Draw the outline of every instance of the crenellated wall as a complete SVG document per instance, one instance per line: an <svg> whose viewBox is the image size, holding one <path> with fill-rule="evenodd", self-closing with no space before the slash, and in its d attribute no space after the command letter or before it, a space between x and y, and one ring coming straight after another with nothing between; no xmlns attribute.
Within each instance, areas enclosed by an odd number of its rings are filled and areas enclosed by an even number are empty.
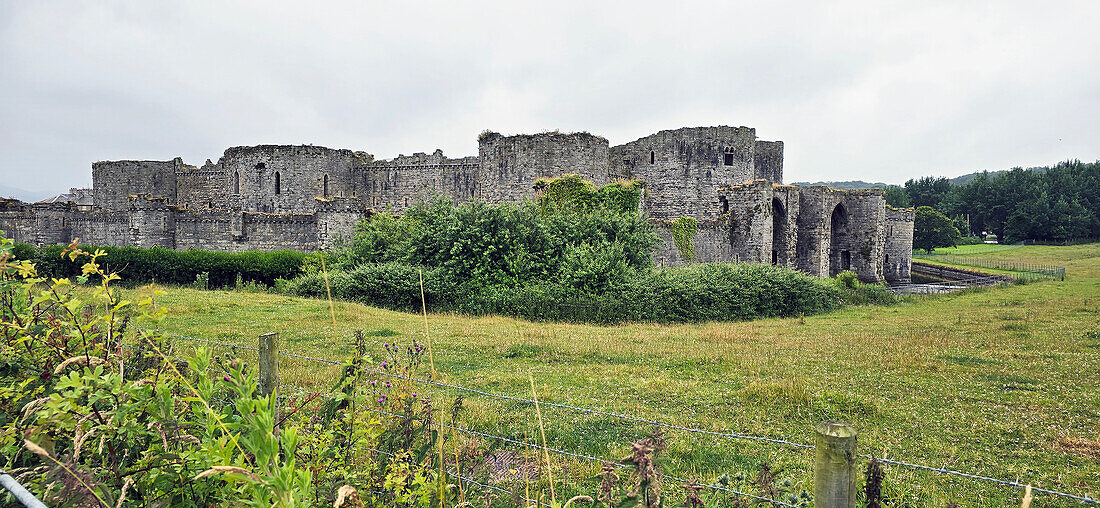
<svg viewBox="0 0 1100 508"><path fill-rule="evenodd" d="M647 182L642 208L653 218L673 220L681 216L691 216L703 220L717 219L719 214L714 206L715 192L720 186L740 183L753 180L753 165L755 130L747 127L723 127L684 128L662 131L626 144L613 147L610 151L610 174L617 178L636 179Z"/></svg>
<svg viewBox="0 0 1100 508"><path fill-rule="evenodd" d="M659 265L684 264L672 238L670 223L681 217L695 218L699 227L693 240L696 262L754 262L786 266L823 277L851 269L864 281L906 281L911 269L913 211L887 208L881 190L847 191L818 186L800 187L782 185L784 144L780 141L759 141L753 128L721 126L665 130L613 148L605 138L586 133L549 133L507 136L487 131L479 137L478 156L449 158L440 150L381 160L366 152L306 145L267 145L228 148L216 163L208 160L200 167L188 165L178 158L168 161L110 161L94 163L91 202L76 192L34 205L0 199L0 228L16 240L39 244L66 243L77 237L88 243L231 251L287 249L306 251L329 247L352 234L357 222L379 210L401 213L420 202L439 196L460 202L479 200L491 203L518 202L533 198L536 179L574 173L601 186L623 178L644 181L641 209L651 218L662 241L653 256Z"/></svg>
<svg viewBox="0 0 1100 508"><path fill-rule="evenodd" d="M431 154L419 153L409 156L400 156L392 160L373 161L361 170L362 191L359 195L369 208L380 210L385 209L400 212L420 202L436 197L445 197L457 202L464 202L476 199L480 187L478 183L479 162L477 157L468 157L453 159L445 157L440 149Z"/></svg>
<svg viewBox="0 0 1100 508"><path fill-rule="evenodd" d="M93 188L93 200L96 207L113 210L123 210L128 208L130 195L144 194L167 198L174 202L176 198L176 175L183 167L182 159L176 158L169 161L103 161L94 163L92 168Z"/></svg>
<svg viewBox="0 0 1100 508"><path fill-rule="evenodd" d="M283 146L279 145L261 145L252 147L236 147L227 149L218 164L226 176L227 191L233 208L253 212L280 213L311 213L313 209L313 198L319 196L356 196L361 165L374 159L370 154L308 145Z"/></svg>
<svg viewBox="0 0 1100 508"><path fill-rule="evenodd" d="M576 174L601 186L610 182L609 169L609 147L607 139L586 133L565 134L552 132L530 135L504 136L498 133L488 132L479 136L479 187L478 198L491 203L514 202L534 198L533 185L538 178L553 177L569 173Z"/></svg>
<svg viewBox="0 0 1100 508"><path fill-rule="evenodd" d="M754 177L757 179L763 179L772 182L781 184L783 180L783 153L784 145L782 141L776 141L772 142L764 141L756 141L754 147Z"/></svg>
<svg viewBox="0 0 1100 508"><path fill-rule="evenodd" d="M883 277L887 282L896 283L907 283L911 280L914 222L914 212L913 208L899 209L887 206L885 210L885 225L883 267Z"/></svg>

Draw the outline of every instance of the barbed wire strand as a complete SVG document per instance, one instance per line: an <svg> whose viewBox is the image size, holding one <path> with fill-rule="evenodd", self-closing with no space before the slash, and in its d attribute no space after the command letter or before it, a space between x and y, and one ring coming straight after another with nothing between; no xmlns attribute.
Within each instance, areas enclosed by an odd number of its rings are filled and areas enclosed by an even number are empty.
<svg viewBox="0 0 1100 508"><path fill-rule="evenodd" d="M442 428L490 439L498 440L512 444L523 446L539 450L545 450L553 453L596 462L630 470L631 466L625 464L584 454L543 446L538 444L521 441L497 435L485 433L465 428L452 426L441 422L435 423ZM781 501L759 496L714 484L698 483L658 472L658 476L682 483L695 483L701 486L759 500L777 504L785 507L800 508L796 505L792 505ZM376 413L412 421L414 418L404 415L383 410L366 407L361 409ZM316 394L326 398L335 398L334 394L322 394L301 389L292 385L281 384L278 386L288 388L301 394L312 395Z"/></svg>
<svg viewBox="0 0 1100 508"><path fill-rule="evenodd" d="M815 446L780 439L736 433L728 431L722 432L688 427L611 412L586 408L560 403L537 401L539 405L571 410L583 413L600 415L677 430L700 434L738 439L753 440L785 445L803 449L811 449ZM509 401L530 404L536 404L535 400L493 393L472 388L429 380L405 376L399 374L382 371L362 366L364 371L399 379L451 389ZM339 365L343 363L327 359L280 352L281 355L318 362Z"/></svg>
<svg viewBox="0 0 1100 508"><path fill-rule="evenodd" d="M731 432L720 432L688 427L615 413L558 403L539 401L540 405L576 411L583 413L600 415L677 430L706 435L736 439L741 439L781 444L802 449L811 449L816 447L781 439L748 435ZM361 366L364 371L404 380L472 393L498 399L531 404L536 404L535 400L493 393L462 386L405 376ZM881 458L883 463L926 470L942 474L964 477L969 479L986 481L1016 488L1027 488L1026 484L940 468ZM1087 496L1080 496L1064 492L1032 487L1033 491L1099 505L1100 501ZM279 351L281 355L312 361L338 365L343 364L333 360L289 353ZM211 342L204 339L198 339L182 336L175 337ZM865 458L874 458L868 455L860 455ZM781 501L769 500L773 502L782 503Z"/></svg>
<svg viewBox="0 0 1100 508"><path fill-rule="evenodd" d="M859 457L876 460L885 464L907 467L935 472L940 474L957 476L975 480L981 480L1022 489L1026 488L1030 485L1020 483L1016 481L1010 481L952 470L941 467L939 468L868 455L859 455ZM1032 491L1063 497L1086 503L1100 505L1100 501L1089 496L1080 496L1063 492L1051 490L1030 486Z"/></svg>

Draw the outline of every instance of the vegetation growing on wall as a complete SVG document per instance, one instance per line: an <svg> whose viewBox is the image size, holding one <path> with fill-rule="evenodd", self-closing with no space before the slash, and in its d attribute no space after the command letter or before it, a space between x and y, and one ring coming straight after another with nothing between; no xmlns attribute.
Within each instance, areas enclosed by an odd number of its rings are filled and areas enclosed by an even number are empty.
<svg viewBox="0 0 1100 508"><path fill-rule="evenodd" d="M698 227L698 223L694 218L686 217L680 217L671 224L671 229L675 243L681 258L686 262L693 262L695 259L695 252L694 239Z"/></svg>

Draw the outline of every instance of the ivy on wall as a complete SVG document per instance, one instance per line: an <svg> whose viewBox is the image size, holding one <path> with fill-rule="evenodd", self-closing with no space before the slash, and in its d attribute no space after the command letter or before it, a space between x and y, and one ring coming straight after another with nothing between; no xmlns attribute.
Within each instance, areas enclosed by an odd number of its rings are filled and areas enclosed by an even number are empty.
<svg viewBox="0 0 1100 508"><path fill-rule="evenodd" d="M611 209L622 213L635 214L639 211L642 183L636 180L628 180L612 183L598 188L591 182L575 174L566 174L555 178L543 178L536 181L534 188L538 196L537 200L540 205L558 210L570 209L580 212L587 212L601 208Z"/></svg>
<svg viewBox="0 0 1100 508"><path fill-rule="evenodd" d="M698 223L696 219L682 216L672 223L671 228L675 244L679 252L681 259L687 262L691 262L695 260L694 238L698 228Z"/></svg>

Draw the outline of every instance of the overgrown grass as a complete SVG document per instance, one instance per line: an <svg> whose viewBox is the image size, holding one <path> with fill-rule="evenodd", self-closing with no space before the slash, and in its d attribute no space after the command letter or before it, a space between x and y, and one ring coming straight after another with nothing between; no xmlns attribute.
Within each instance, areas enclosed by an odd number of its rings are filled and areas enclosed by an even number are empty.
<svg viewBox="0 0 1100 508"><path fill-rule="evenodd" d="M908 298L895 306L855 306L815 316L687 325L633 324L611 327L529 322L510 318L428 314L436 368L442 380L493 392L529 398L528 373L534 375L540 399L617 412L711 430L727 430L812 443L812 426L824 419L846 420L859 428L861 451L1077 493L1100 494L1100 243L1067 247L1029 246L991 251L981 255L1067 266L1067 280ZM423 317L337 301L333 326L326 301L265 294L171 289L157 300L171 311L163 326L169 332L254 346L260 333L278 331L285 351L334 359L353 351L353 330L365 330L374 352L385 342L405 343L424 337ZM752 478L764 461L781 470L780 476L812 491L812 451L672 431L666 467L671 473L707 481L741 472ZM1018 506L1022 492L969 480L887 467L888 490L911 506L944 506L951 500L962 506ZM614 460L626 456L628 442L650 431L645 425L544 407L548 445ZM520 440L538 435L532 407L467 394L464 426ZM337 368L286 358L280 368L284 381L308 388L326 389ZM576 486L585 485L600 469L595 465L552 457L564 469L554 474ZM422 393L448 403L457 393L423 387ZM681 501L679 485L667 485L674 505ZM1042 506L1078 506L1041 496Z"/></svg>

